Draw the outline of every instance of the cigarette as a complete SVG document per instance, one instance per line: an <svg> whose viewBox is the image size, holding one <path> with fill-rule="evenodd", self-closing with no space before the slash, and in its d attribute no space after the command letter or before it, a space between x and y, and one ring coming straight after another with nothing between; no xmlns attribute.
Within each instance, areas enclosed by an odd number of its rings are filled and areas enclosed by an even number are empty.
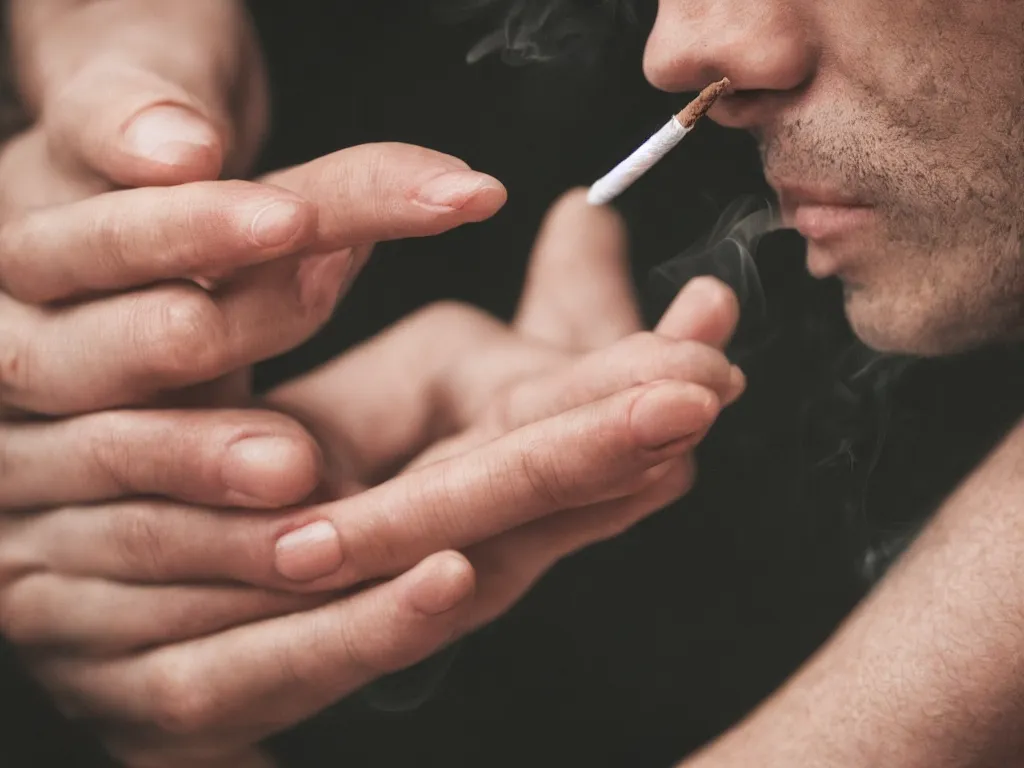
<svg viewBox="0 0 1024 768"><path fill-rule="evenodd" d="M675 115L656 133L611 171L592 185L589 190L587 200L592 205L605 205L620 195L663 158L692 130L701 117L707 113L717 100L732 85L727 77L707 87L681 111Z"/></svg>

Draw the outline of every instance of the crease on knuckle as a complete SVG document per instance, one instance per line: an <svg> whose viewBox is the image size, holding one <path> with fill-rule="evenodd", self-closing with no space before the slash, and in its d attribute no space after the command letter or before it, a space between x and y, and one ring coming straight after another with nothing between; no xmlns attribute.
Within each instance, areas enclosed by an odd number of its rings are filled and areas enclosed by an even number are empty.
<svg viewBox="0 0 1024 768"><path fill-rule="evenodd" d="M172 291L163 291L148 298L155 306L137 310L150 315L138 327L150 329L139 338L140 356L157 386L170 386L213 378L220 373L225 363L227 331L225 318L212 297L200 289L181 286Z"/></svg>
<svg viewBox="0 0 1024 768"><path fill-rule="evenodd" d="M149 505L132 504L122 506L114 511L110 521L113 545L124 568L136 580L144 581L158 579L163 575L167 548L157 521L159 517Z"/></svg>
<svg viewBox="0 0 1024 768"><path fill-rule="evenodd" d="M395 178L389 157L390 145L384 145L374 148L366 163L364 181L373 221L378 222L386 231L389 236L396 231L394 226L387 224L396 220L401 214L400 206L393 193Z"/></svg>
<svg viewBox="0 0 1024 768"><path fill-rule="evenodd" d="M113 496L126 496L144 491L144 483L140 482L139 465L140 456L127 436L131 427L126 414L118 412L106 412L93 416L91 422L93 429L86 439L89 468L104 481L103 484Z"/></svg>
<svg viewBox="0 0 1024 768"><path fill-rule="evenodd" d="M518 459L518 472L528 485L531 498L543 506L555 509L561 509L572 505L571 484L554 461L542 460L536 446L531 444L520 453Z"/></svg>
<svg viewBox="0 0 1024 768"><path fill-rule="evenodd" d="M167 654L157 660L148 680L150 697L153 704L154 725L162 732L178 736L189 736L198 734L212 727L215 721L217 709L201 675L196 674L192 664L180 655Z"/></svg>
<svg viewBox="0 0 1024 768"><path fill-rule="evenodd" d="M385 632L376 637L374 643L378 647L372 652L359 641L359 622L342 622L337 629L346 665L353 668L358 677L367 680L373 680L398 668L387 663L388 652L384 648L389 638Z"/></svg>
<svg viewBox="0 0 1024 768"><path fill-rule="evenodd" d="M128 255L138 249L141 244L133 236L133 228L125 216L119 213L115 216L97 216L89 220L85 242L87 251L95 256L99 273L110 275L123 275L130 270L132 258Z"/></svg>

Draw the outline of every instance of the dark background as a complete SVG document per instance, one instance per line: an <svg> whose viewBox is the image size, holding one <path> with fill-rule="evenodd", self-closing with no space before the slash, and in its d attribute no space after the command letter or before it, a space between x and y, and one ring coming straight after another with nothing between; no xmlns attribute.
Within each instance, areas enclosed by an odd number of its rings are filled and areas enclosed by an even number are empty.
<svg viewBox="0 0 1024 768"><path fill-rule="evenodd" d="M589 549L558 566L511 614L459 645L433 695L412 712L384 712L360 695L274 742L279 754L297 766L668 766L735 721L772 690L833 630L904 540L1020 412L1024 370L1019 349L997 349L940 361L879 360L854 343L842 317L838 287L806 277L799 240L782 233L766 239L758 255L768 313L733 351L748 371L750 388L701 448L701 483L686 501L649 519L621 539ZM623 24L596 56L513 68L496 57L468 67L464 53L495 24L486 18L455 24L439 22L422 0L253 2L273 78L275 126L263 166L282 167L365 141L404 140L455 154L507 184L510 202L494 220L436 238L382 246L329 327L309 345L260 369L262 387L314 366L421 305L443 297L467 300L507 317L515 305L532 236L546 207L565 189L594 180L680 107L685 97L657 93L644 82L639 63L652 9L643 7L636 25ZM755 150L747 138L707 123L619 202L631 228L637 282L645 287L650 269L688 247L738 194L764 192ZM48 764L61 740L49 736L57 724L24 703L26 692L6 686L2 697L23 703L11 739L35 750L34 765ZM415 690L418 677L394 680L399 692ZM662 306L653 298L647 308L653 319Z"/></svg>

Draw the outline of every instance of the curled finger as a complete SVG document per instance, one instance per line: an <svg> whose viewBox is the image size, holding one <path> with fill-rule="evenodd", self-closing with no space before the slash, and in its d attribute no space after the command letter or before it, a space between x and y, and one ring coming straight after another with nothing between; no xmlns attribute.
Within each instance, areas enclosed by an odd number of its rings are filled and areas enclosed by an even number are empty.
<svg viewBox="0 0 1024 768"><path fill-rule="evenodd" d="M195 503L215 506L278 507L300 502L316 489L322 461L316 443L295 421L274 412L250 410L144 411L107 411L59 421L0 424L0 507L9 509L86 503L129 496L164 496Z"/></svg>
<svg viewBox="0 0 1024 768"><path fill-rule="evenodd" d="M475 583L473 569L465 558L451 551L433 555L400 577L321 607L243 626L190 642L167 646L123 660L88 662L55 662L42 666L39 671L66 710L75 715L145 724L154 743L173 737L214 737L244 729L251 738L254 726L265 736L300 721L382 675L407 667L438 651L460 631L460 613L456 608L472 598Z"/></svg>

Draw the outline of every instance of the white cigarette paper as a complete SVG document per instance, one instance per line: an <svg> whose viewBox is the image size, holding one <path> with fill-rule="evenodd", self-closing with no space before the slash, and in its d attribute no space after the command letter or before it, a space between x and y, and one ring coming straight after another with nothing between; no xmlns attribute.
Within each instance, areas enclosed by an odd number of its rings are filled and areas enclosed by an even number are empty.
<svg viewBox="0 0 1024 768"><path fill-rule="evenodd" d="M588 192L587 200L592 205L604 205L620 195L670 152L692 129L683 126L675 115L661 129L611 171L592 185Z"/></svg>
<svg viewBox="0 0 1024 768"><path fill-rule="evenodd" d="M604 205L620 195L663 158L691 131L696 124L711 108L721 96L731 88L731 82L727 77L705 87L683 110L678 113L660 130L610 172L591 186L587 198L591 205Z"/></svg>

